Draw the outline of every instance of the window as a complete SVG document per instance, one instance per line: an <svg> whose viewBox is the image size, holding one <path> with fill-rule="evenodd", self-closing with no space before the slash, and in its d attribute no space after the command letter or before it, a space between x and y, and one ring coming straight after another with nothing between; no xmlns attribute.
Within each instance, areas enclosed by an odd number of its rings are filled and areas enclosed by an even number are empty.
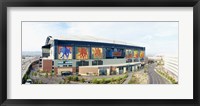
<svg viewBox="0 0 200 106"><path fill-rule="evenodd" d="M92 65L103 65L103 61L101 60L94 60L93 62L92 60Z"/></svg>
<svg viewBox="0 0 200 106"><path fill-rule="evenodd" d="M97 65L97 61L92 61L92 65Z"/></svg>

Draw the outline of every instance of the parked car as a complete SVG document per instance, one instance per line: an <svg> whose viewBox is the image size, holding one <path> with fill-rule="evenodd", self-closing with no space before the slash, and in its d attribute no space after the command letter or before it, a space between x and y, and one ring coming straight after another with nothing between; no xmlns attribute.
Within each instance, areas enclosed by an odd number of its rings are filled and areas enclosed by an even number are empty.
<svg viewBox="0 0 200 106"><path fill-rule="evenodd" d="M32 84L33 83L31 79L27 79L26 83L24 84Z"/></svg>
<svg viewBox="0 0 200 106"><path fill-rule="evenodd" d="M72 72L68 71L64 71L66 72L61 72L62 77L63 76L67 76L72 75Z"/></svg>

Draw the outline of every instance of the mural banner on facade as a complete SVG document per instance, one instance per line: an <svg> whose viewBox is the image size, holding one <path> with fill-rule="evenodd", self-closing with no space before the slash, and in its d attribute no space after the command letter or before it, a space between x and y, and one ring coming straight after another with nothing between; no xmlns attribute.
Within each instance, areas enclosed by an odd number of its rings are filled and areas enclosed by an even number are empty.
<svg viewBox="0 0 200 106"><path fill-rule="evenodd" d="M140 58L144 58L144 51L140 51Z"/></svg>
<svg viewBox="0 0 200 106"><path fill-rule="evenodd" d="M106 52L106 57L121 57L123 54L123 49L118 49L114 48L116 49L113 48L112 49L108 49Z"/></svg>
<svg viewBox="0 0 200 106"><path fill-rule="evenodd" d="M138 50L134 50L134 58L138 58L139 57Z"/></svg>
<svg viewBox="0 0 200 106"><path fill-rule="evenodd" d="M126 49L126 58L128 59L133 58L133 51L130 49Z"/></svg>
<svg viewBox="0 0 200 106"><path fill-rule="evenodd" d="M102 48L98 48L92 47L92 59L102 59L103 57L103 49Z"/></svg>
<svg viewBox="0 0 200 106"><path fill-rule="evenodd" d="M89 59L89 48L87 47L76 47L76 59L81 60Z"/></svg>
<svg viewBox="0 0 200 106"><path fill-rule="evenodd" d="M66 59L69 60L67 59L72 59L72 46L58 46L58 59Z"/></svg>

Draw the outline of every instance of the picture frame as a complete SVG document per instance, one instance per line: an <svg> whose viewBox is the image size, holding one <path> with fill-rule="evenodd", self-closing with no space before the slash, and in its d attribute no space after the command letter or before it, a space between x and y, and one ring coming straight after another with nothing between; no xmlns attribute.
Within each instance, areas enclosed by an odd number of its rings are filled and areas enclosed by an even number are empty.
<svg viewBox="0 0 200 106"><path fill-rule="evenodd" d="M199 32L200 21L200 4L199 0L113 0L115 1L97 0L94 1L90 0L46 0L33 0L35 1L27 0L29 1L23 0L4 0L0 2L0 23L2 23L0 26L1 38L0 45L1 57L0 62L1 60L0 71L0 96L1 94L0 103L3 106L25 106L30 105L28 106L35 105L55 105L59 106L70 105L97 105L133 105L137 106L138 105L145 106L149 105L152 106L156 105L167 106L175 105L180 106L184 105L185 106L199 106L199 97L200 93L199 89L200 84L199 77L200 73L199 72L200 67L199 64L199 49L200 43L199 44L200 36L199 38L200 30ZM44 100L36 99L7 99L7 63L7 39L8 41L7 34L7 7L193 7L193 38L194 36L193 44L193 60L194 58L193 65L194 69L193 70L193 99L108 99L68 99L64 100L60 99L42 99Z"/></svg>

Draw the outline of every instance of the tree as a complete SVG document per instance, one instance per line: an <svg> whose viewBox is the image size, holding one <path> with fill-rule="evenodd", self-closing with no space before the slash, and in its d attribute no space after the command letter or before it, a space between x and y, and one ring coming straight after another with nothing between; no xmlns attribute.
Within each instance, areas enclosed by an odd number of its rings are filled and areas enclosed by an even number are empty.
<svg viewBox="0 0 200 106"><path fill-rule="evenodd" d="M34 76L34 72L33 73L32 71L31 76Z"/></svg>
<svg viewBox="0 0 200 106"><path fill-rule="evenodd" d="M50 74L51 78L53 77L53 69Z"/></svg>
<svg viewBox="0 0 200 106"><path fill-rule="evenodd" d="M46 72L45 77L48 78L48 72Z"/></svg>
<svg viewBox="0 0 200 106"><path fill-rule="evenodd" d="M83 78L79 81L83 83L85 82L85 79Z"/></svg>
<svg viewBox="0 0 200 106"><path fill-rule="evenodd" d="M28 79L28 75L26 74L25 73L24 79L27 80Z"/></svg>
<svg viewBox="0 0 200 106"><path fill-rule="evenodd" d="M73 79L71 78L73 77L69 76L65 78L70 81Z"/></svg>
<svg viewBox="0 0 200 106"><path fill-rule="evenodd" d="M73 81L78 81L78 79L79 81L78 76L74 76L73 79Z"/></svg>

